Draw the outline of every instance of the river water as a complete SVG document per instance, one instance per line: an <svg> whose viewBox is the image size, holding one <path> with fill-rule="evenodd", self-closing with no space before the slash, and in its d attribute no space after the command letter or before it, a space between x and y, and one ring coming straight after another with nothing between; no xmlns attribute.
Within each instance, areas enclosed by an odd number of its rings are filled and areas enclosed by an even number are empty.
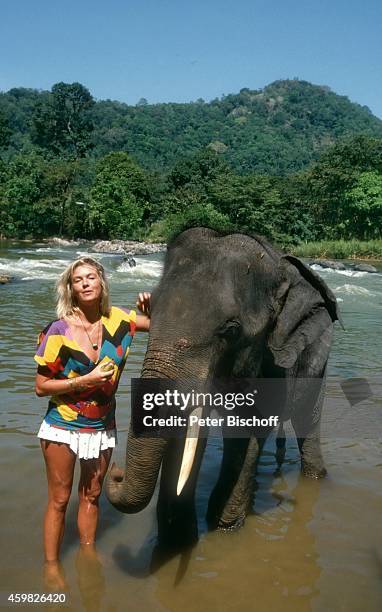
<svg viewBox="0 0 382 612"><path fill-rule="evenodd" d="M208 532L204 519L208 498L218 473L222 442L216 437L209 442L200 474L197 495L200 540L196 547L154 569L150 566L156 536L155 499L141 514L129 516L118 513L102 497L97 558L86 558L78 550L76 528L76 501L74 493L69 509L62 558L69 603L53 608L74 610L203 612L212 610L298 612L308 610L320 611L375 612L382 610L382 413L381 386L378 381L382 360L381 320L382 308L382 264L379 274L319 270L340 301L346 332L337 325L330 360L323 432L323 452L329 476L321 482L308 481L299 475L299 457L295 440L288 435L286 459L281 474L275 474L274 438L268 439L257 476L258 487L252 512L242 529L234 533ZM46 398L36 398L33 391L35 369L33 355L37 333L54 317L54 282L59 272L75 257L87 252L87 245L60 247L34 243L4 243L0 244L0 273L11 273L16 279L8 285L0 286L1 358L1 471L2 479L1 516L2 551L0 588L3 600L11 592L43 593L42 517L46 499L45 473L39 444L35 435L46 409ZM163 254L136 257L137 267L131 268L117 256L97 255L110 274L113 304L133 307L138 290L151 290L160 277ZM123 462L129 415L128 403L129 377L139 376L147 340L146 334L137 334L118 393L119 444L113 456L119 465ZM355 404L348 400L338 381L356 377L367 380L369 391Z"/></svg>

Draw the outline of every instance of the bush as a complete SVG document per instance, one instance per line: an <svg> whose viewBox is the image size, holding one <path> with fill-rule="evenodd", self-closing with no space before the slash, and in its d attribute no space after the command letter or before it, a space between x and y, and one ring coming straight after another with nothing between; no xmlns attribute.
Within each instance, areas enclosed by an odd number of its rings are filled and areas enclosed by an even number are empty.
<svg viewBox="0 0 382 612"><path fill-rule="evenodd" d="M353 239L348 241L344 240L312 242L301 244L290 249L294 255L302 257L317 257L343 259L382 259L382 240L377 240L361 241Z"/></svg>
<svg viewBox="0 0 382 612"><path fill-rule="evenodd" d="M158 241L169 241L174 236L186 228L202 226L207 226L218 231L235 230L233 225L227 216L217 211L209 202L205 204L195 204L182 213L172 214L152 225L147 235L147 240Z"/></svg>

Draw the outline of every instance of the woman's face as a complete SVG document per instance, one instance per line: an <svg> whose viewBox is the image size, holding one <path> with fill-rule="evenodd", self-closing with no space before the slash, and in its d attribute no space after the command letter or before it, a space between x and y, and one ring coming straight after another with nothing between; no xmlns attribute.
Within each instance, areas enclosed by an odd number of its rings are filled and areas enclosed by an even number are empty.
<svg viewBox="0 0 382 612"><path fill-rule="evenodd" d="M100 302L102 294L102 287L99 275L96 269L90 265L84 264L76 267L72 273L71 281L73 297L78 306L85 306Z"/></svg>

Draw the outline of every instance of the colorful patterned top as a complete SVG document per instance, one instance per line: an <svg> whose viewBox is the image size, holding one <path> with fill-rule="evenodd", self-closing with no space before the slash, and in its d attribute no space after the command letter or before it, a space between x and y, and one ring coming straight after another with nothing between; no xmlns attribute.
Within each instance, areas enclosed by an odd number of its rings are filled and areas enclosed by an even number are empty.
<svg viewBox="0 0 382 612"><path fill-rule="evenodd" d="M84 432L91 432L115 428L115 395L121 374L124 368L136 327L136 311L115 307L111 307L110 317L102 316L102 341L98 363L93 362L83 351L74 339L69 325L64 319L56 320L48 324L39 336L37 352L34 358L39 367L38 371L45 376L58 379L66 379L84 375L90 372L100 363L114 362L114 372L112 377L102 386L71 395L69 387L68 393L51 397L45 419L48 424L59 428Z"/></svg>

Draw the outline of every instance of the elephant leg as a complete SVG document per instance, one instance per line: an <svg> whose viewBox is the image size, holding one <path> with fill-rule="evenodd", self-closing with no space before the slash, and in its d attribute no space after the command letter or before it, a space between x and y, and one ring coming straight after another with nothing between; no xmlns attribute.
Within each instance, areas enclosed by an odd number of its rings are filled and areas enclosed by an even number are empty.
<svg viewBox="0 0 382 612"><path fill-rule="evenodd" d="M224 438L224 446L223 459L218 481L210 497L207 514L207 521L210 528L234 529L242 526L253 499L255 484L254 478L256 463L260 449L260 444L256 438L243 439L239 438Z"/></svg>
<svg viewBox="0 0 382 612"><path fill-rule="evenodd" d="M323 478L327 475L327 471L325 467L320 447L320 440L319 431L311 435L303 438L297 438L301 457L301 469L304 476L315 479Z"/></svg>
<svg viewBox="0 0 382 612"><path fill-rule="evenodd" d="M198 530L195 503L195 491L201 463L206 443L206 439L199 438L192 470L189 477L180 495L176 492L185 439L171 439L163 460L159 494L157 506L158 532L158 544L161 549L179 550L192 545L198 540Z"/></svg>
<svg viewBox="0 0 382 612"><path fill-rule="evenodd" d="M327 473L321 451L320 434L320 422L324 398L325 382L325 377L316 380L319 387L313 400L310 393L306 400L302 399L296 408L292 413L291 420L297 438L301 459L301 468L303 475L310 478L317 479L325 477Z"/></svg>

